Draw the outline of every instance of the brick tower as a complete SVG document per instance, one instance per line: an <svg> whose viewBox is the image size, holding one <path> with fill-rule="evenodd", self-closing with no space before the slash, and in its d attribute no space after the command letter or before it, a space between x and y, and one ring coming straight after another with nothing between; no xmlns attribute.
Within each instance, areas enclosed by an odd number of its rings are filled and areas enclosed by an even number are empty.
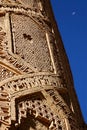
<svg viewBox="0 0 87 130"><path fill-rule="evenodd" d="M0 130L81 130L85 129L84 121L83 120L73 86L73 82L72 77L70 70L68 61L64 50L62 41L55 22L49 0L0 0Z"/></svg>

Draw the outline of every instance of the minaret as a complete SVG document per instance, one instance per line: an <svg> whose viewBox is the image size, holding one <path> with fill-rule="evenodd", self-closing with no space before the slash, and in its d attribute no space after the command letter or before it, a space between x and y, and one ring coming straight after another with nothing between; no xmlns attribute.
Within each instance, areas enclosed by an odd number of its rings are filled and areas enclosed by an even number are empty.
<svg viewBox="0 0 87 130"><path fill-rule="evenodd" d="M73 81L68 61L59 32L56 25L49 0L0 0L0 130L85 130L85 126L74 89L73 85Z"/></svg>

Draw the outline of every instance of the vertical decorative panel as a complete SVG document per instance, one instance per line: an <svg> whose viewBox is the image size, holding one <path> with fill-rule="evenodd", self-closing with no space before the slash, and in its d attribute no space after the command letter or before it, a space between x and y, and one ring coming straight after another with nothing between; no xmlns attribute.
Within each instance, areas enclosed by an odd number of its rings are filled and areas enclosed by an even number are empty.
<svg viewBox="0 0 87 130"><path fill-rule="evenodd" d="M11 17L12 29L13 35L14 53L18 55L28 63L39 71L49 71L47 72L51 71L52 73L52 69L50 56L48 47L46 39L46 35L44 31L44 29L43 31L36 22L29 17L22 15L18 15L12 14Z"/></svg>

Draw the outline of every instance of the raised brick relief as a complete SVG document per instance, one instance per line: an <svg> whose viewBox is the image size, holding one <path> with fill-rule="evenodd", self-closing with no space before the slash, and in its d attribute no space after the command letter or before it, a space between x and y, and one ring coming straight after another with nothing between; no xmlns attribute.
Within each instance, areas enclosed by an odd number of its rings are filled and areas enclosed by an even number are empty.
<svg viewBox="0 0 87 130"><path fill-rule="evenodd" d="M9 126L11 122L10 117L10 95L6 92L8 91L4 91L4 92L0 92L0 124L1 122ZM1 91L1 88L0 90ZM4 130L4 129L3 128L3 130Z"/></svg>
<svg viewBox="0 0 87 130"><path fill-rule="evenodd" d="M22 90L26 90L31 89L32 91L32 88L38 88L36 89L40 88L39 89L44 87L49 86L47 87L53 86L58 88L61 89L64 87L62 83L60 78L54 75L53 76L49 75L44 75L40 76L42 75L38 75L34 76L32 75L28 77L26 76L17 76L12 79L14 80L9 79L6 83L3 83L0 87L2 91L6 90L4 91L8 90L10 94L11 93L12 94L16 92L20 92Z"/></svg>
<svg viewBox="0 0 87 130"><path fill-rule="evenodd" d="M32 8L37 7L38 3L37 4L37 0L21 0L21 3L28 7Z"/></svg>
<svg viewBox="0 0 87 130"><path fill-rule="evenodd" d="M56 113L52 111L54 110L51 110L47 104L45 99L41 93L37 93L32 95L29 96L29 98L27 94L27 98L25 97L20 98L22 99L17 99L16 102L16 108L17 114L18 126L16 126L20 129L22 129L22 127L24 128L26 127L22 126L22 123L26 123L26 120L28 124L27 127L31 129L31 128L34 129L39 130L41 127L41 123L42 125L42 130L44 130L44 127L47 130L52 130L56 129L54 130L60 129L58 130L63 130L62 127L62 122L59 118L58 115L54 114ZM34 123L36 125L32 125L30 122ZM28 118L31 119L29 122Z"/></svg>
<svg viewBox="0 0 87 130"><path fill-rule="evenodd" d="M0 19L0 57L3 58L6 56L6 51L5 53L6 47L6 43L7 45L6 40L6 33L4 29L5 28L4 21L5 20L4 16L1 16Z"/></svg>
<svg viewBox="0 0 87 130"><path fill-rule="evenodd" d="M39 12L41 10L41 6L38 6L42 4L41 3L40 0L0 0L0 5L4 7L8 7L12 8L13 7L20 8L24 9L23 8L32 10L36 12ZM41 4L39 4L39 3L40 3Z"/></svg>
<svg viewBox="0 0 87 130"><path fill-rule="evenodd" d="M8 68L2 67L0 64L0 81L4 80L13 76L16 75L16 74L12 72L13 71L6 69Z"/></svg>
<svg viewBox="0 0 87 130"><path fill-rule="evenodd" d="M14 46L14 53L18 54L18 55L28 63L39 71L53 71L52 68L50 56L47 43L46 38L46 36L44 30L40 29L39 25L38 25L30 18L22 15L18 15L12 14L11 17L12 25L12 29L14 40L13 42Z"/></svg>

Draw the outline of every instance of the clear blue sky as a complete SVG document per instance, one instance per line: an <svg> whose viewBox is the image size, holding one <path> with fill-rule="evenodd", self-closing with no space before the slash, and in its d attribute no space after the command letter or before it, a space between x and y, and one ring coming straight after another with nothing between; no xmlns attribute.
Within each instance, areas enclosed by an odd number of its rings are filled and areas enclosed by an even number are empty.
<svg viewBox="0 0 87 130"><path fill-rule="evenodd" d="M81 109L85 120L87 123L87 0L51 0L53 7L53 8L58 25L62 38L67 54L69 59L72 72L73 75L76 92L80 103Z"/></svg>

